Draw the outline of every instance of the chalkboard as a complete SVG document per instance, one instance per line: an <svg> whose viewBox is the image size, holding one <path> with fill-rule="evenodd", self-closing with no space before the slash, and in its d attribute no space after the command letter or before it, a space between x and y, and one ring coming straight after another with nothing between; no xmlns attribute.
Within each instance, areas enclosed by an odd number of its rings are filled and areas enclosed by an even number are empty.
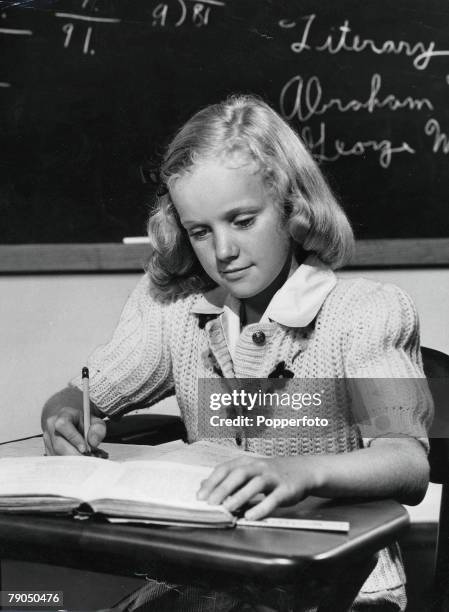
<svg viewBox="0 0 449 612"><path fill-rule="evenodd" d="M151 171L171 134L197 109L235 92L256 92L276 108L306 140L349 214L359 239L449 237L449 40L448 35L449 7L447 0L343 0L200 0L51 0L39 2L0 1L0 242L4 244L120 242L124 236L143 235L155 188Z"/></svg>

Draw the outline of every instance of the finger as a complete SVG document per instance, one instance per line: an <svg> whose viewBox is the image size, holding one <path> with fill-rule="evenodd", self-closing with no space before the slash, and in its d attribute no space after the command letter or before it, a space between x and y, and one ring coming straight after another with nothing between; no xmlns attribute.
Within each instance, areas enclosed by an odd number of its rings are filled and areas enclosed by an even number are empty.
<svg viewBox="0 0 449 612"><path fill-rule="evenodd" d="M249 465L245 467L239 467L232 470L225 479L212 490L207 499L208 503L213 504L220 504L237 490L254 477L254 468L251 469Z"/></svg>
<svg viewBox="0 0 449 612"><path fill-rule="evenodd" d="M248 502L257 495L261 493L267 493L272 491L275 485L272 481L271 483L266 477L259 475L250 480L247 484L224 500L223 505L231 512L236 510Z"/></svg>
<svg viewBox="0 0 449 612"><path fill-rule="evenodd" d="M197 494L197 499L207 499L211 493L233 470L242 468L251 470L247 473L254 475L258 472L261 472L265 466L265 461L251 457L238 457L238 458L227 461L217 466L207 479L203 481L200 489Z"/></svg>
<svg viewBox="0 0 449 612"><path fill-rule="evenodd" d="M91 420L91 424L88 433L88 441L89 445L93 448L97 448L100 443L102 442L106 435L106 425L103 420L97 417L93 417Z"/></svg>
<svg viewBox="0 0 449 612"><path fill-rule="evenodd" d="M53 448L50 435L47 431L44 431L43 433L44 449L45 455L51 456L56 454Z"/></svg>
<svg viewBox="0 0 449 612"><path fill-rule="evenodd" d="M64 437L55 432L52 441L54 452L54 454L59 455L74 455L78 456L82 454L82 452L78 450L78 448L74 446Z"/></svg>
<svg viewBox="0 0 449 612"><path fill-rule="evenodd" d="M43 433L43 437L45 445L46 450L48 455L73 454L73 448L66 448L64 444L62 444L57 441L58 435L55 431L55 424L58 416L53 416L48 419L46 423L46 428Z"/></svg>
<svg viewBox="0 0 449 612"><path fill-rule="evenodd" d="M281 505L283 500L283 496L280 488L278 487L275 489L258 504L246 512L245 513L244 517L249 520L259 520L267 516L273 512L277 507Z"/></svg>
<svg viewBox="0 0 449 612"><path fill-rule="evenodd" d="M200 500L204 500L208 498L210 493L224 480L227 476L230 470L228 466L229 461L225 463L221 464L214 469L208 477L208 478L203 481L199 490L197 493L197 498Z"/></svg>
<svg viewBox="0 0 449 612"><path fill-rule="evenodd" d="M54 450L59 454L78 454L75 452L69 452L59 453L60 449L65 449L69 450L69 446L72 446L77 452L82 453L86 451L86 445L83 436L74 424L74 415L70 412L61 411L54 422L54 434L52 440ZM79 421L77 423L79 426Z"/></svg>
<svg viewBox="0 0 449 612"><path fill-rule="evenodd" d="M254 475L258 472L261 472L265 466L265 461L251 457L239 457L225 462L217 466L207 479L203 481L200 489L197 494L197 499L207 499L213 490L235 469L249 469L248 474Z"/></svg>

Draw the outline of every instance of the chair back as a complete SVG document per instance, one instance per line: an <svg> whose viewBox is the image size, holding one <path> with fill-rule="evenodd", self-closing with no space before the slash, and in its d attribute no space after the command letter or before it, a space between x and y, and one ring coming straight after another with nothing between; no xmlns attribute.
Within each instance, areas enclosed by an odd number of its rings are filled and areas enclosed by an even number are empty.
<svg viewBox="0 0 449 612"><path fill-rule="evenodd" d="M445 425L449 418L449 355L433 349L422 347L421 351L423 359L424 372L429 381L434 401L435 414L433 427L431 431L429 460L430 466L430 478L431 482L442 484L442 490L435 561L434 584L432 608L432 612L440 612L449 609L449 435L447 426L440 429L438 424ZM434 437L438 435L442 437Z"/></svg>

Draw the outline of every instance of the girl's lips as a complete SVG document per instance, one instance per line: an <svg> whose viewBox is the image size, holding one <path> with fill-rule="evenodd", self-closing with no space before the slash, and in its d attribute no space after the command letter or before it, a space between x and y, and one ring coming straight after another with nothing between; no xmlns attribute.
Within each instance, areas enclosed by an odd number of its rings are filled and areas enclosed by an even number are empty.
<svg viewBox="0 0 449 612"><path fill-rule="evenodd" d="M227 276L230 275L235 275L243 272L250 268L252 266L245 266L247 267L235 268L227 270L222 270L220 273Z"/></svg>

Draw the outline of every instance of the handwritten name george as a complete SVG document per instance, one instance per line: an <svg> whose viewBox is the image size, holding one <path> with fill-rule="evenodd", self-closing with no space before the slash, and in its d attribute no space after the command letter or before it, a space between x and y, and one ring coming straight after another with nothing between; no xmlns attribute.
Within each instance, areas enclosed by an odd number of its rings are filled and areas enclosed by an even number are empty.
<svg viewBox="0 0 449 612"><path fill-rule="evenodd" d="M301 131L301 136L317 161L333 162L343 157L354 156L365 156L369 150L379 153L379 163L382 168L389 168L394 154L404 153L415 154L415 150L406 142L402 142L399 146L394 146L390 140L384 139L379 141L375 140L358 141L349 145L342 140L336 139L330 146L326 139L326 124L322 121L320 125L318 138L315 138L310 126L305 126Z"/></svg>
<svg viewBox="0 0 449 612"><path fill-rule="evenodd" d="M312 27L316 18L316 13L303 17L305 22L300 41L294 42L291 46L292 52L301 53L306 50L314 50L320 52L327 52L331 55L335 55L343 51L359 53L366 50L370 51L378 55L391 54L397 55L404 54L409 57L414 57L413 66L418 70L426 70L432 58L439 56L449 56L449 50L439 50L435 48L435 42L431 41L427 43L420 41L414 43L404 40L395 41L390 39L382 41L376 41L370 38L364 38L356 34L351 34L352 30L349 26L349 20L345 20L338 28L340 33L336 35L332 33L327 36L324 41L313 45L311 41L313 31ZM288 29L294 27L297 23L285 20L279 20L279 26Z"/></svg>

